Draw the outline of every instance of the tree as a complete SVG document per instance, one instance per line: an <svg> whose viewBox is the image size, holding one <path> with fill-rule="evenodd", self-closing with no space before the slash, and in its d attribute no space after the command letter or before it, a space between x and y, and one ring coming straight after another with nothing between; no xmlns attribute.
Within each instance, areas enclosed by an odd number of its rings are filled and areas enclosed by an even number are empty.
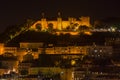
<svg viewBox="0 0 120 80"><path fill-rule="evenodd" d="M41 31L42 27L42 25L40 24L36 24L36 29L39 31Z"/></svg>
<svg viewBox="0 0 120 80"><path fill-rule="evenodd" d="M51 32L53 31L53 25L54 24L50 23L48 25L48 31Z"/></svg>
<svg viewBox="0 0 120 80"><path fill-rule="evenodd" d="M70 26L67 26L66 29L68 32L70 30Z"/></svg>
<svg viewBox="0 0 120 80"><path fill-rule="evenodd" d="M32 54L29 53L23 56L23 61L32 61L34 59Z"/></svg>
<svg viewBox="0 0 120 80"><path fill-rule="evenodd" d="M20 73L22 75L27 75L28 74L28 70L21 70Z"/></svg>

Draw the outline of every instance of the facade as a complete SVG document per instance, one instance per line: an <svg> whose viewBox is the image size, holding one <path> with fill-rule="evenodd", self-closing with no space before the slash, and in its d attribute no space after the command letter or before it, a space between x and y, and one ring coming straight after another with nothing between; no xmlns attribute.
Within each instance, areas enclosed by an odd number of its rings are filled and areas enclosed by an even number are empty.
<svg viewBox="0 0 120 80"><path fill-rule="evenodd" d="M62 69L58 67L33 67L29 68L29 75L35 75L39 73L40 73L47 76L47 77L56 75L57 73L59 75L61 79L54 79L57 80L72 80L72 69Z"/></svg>
<svg viewBox="0 0 120 80"><path fill-rule="evenodd" d="M16 71L17 73L18 68L18 64L19 62L17 58L17 56L15 56L11 53L5 52L7 53L5 53L1 55L0 56L0 61L1 67L0 65L1 69L5 72L4 73L1 71L3 74L8 74L12 71Z"/></svg>
<svg viewBox="0 0 120 80"><path fill-rule="evenodd" d="M72 80L119 80L120 79L119 72L120 67L112 66L108 66L101 69L102 68L97 66L95 67L90 67L84 68L78 67L80 68L75 68L72 73Z"/></svg>
<svg viewBox="0 0 120 80"><path fill-rule="evenodd" d="M71 60L71 64L73 64L74 65L77 60L77 59L81 59L86 55L94 56L97 57L104 56L108 55L107 56L112 54L112 50L113 51L111 46L107 46L105 45L101 46L99 45L83 46L66 46L49 44L46 46L42 45L45 43L25 42L21 42L20 45L20 47L5 47L4 44L0 43L2 44L2 49L1 53L5 56L5 52L13 54L13 55L17 56L18 60L13 61L9 60L3 60L2 63L3 65L7 65L9 69L15 68L19 70L20 71L24 70L28 70L28 74L26 75L35 75L39 73L39 71L41 71L46 74L47 74L50 69L52 71L49 71L55 73L53 74L58 74L58 72L61 76L62 80L72 80L77 80L76 76L77 76L75 73L74 78L75 79L71 78L74 77L72 76L73 74L72 73L73 69L69 68L70 69L64 68L63 69L59 67L60 68L56 67L37 67L39 66L31 67L32 63L24 62L24 60L31 60L38 59L40 55L38 54L43 54L43 53L47 54L52 55L56 54L62 57L63 57L64 60L69 59ZM81 77L84 73L80 73ZM9 56L8 54L7 56Z"/></svg>
<svg viewBox="0 0 120 80"><path fill-rule="evenodd" d="M111 46L98 46L94 45L96 46L91 46L89 50L89 55L92 56L96 57L105 56L111 56L113 52L113 47Z"/></svg>
<svg viewBox="0 0 120 80"><path fill-rule="evenodd" d="M106 55L108 56L112 55L113 51L113 50L112 46L103 46L105 45L101 46L99 45L83 46L68 46L70 45L66 46L56 46L54 45L53 47L53 44L49 44L45 47L43 47L43 44L45 43L37 43L31 42L33 43L25 42L21 42L20 45L20 47L8 47L2 46L2 50L1 53L3 53L7 52L12 53L17 56L19 57L17 58L21 61L23 60L23 56L29 53L30 55L31 53L34 57L34 59L37 59L40 53L41 55L44 51L45 54L69 54L69 55L73 54L76 55L74 54L85 55L98 56L102 56Z"/></svg>
<svg viewBox="0 0 120 80"><path fill-rule="evenodd" d="M4 43L0 43L0 55L3 54L4 48Z"/></svg>
<svg viewBox="0 0 120 80"><path fill-rule="evenodd" d="M106 45L111 45L115 46L116 44L116 46L120 45L120 38L118 36L117 38L113 37L111 38L106 38Z"/></svg>
<svg viewBox="0 0 120 80"><path fill-rule="evenodd" d="M36 29L37 31L38 26L39 28L40 26L42 31L46 31L49 27L51 27L56 30L63 30L67 28L67 27L71 27L74 26L75 27L74 30L75 30L80 26L85 25L89 27L90 25L90 17L83 17L83 16L78 19L80 20L76 20L76 18L68 18L68 20L62 20L62 18L60 17L57 18L57 20L52 20L50 21L45 18L43 18L39 21L35 22L31 27L31 29Z"/></svg>
<svg viewBox="0 0 120 80"><path fill-rule="evenodd" d="M78 54L87 55L88 54L88 50L89 46L53 46L55 47L50 47L46 48L46 54ZM42 52L43 48L39 48L40 54Z"/></svg>

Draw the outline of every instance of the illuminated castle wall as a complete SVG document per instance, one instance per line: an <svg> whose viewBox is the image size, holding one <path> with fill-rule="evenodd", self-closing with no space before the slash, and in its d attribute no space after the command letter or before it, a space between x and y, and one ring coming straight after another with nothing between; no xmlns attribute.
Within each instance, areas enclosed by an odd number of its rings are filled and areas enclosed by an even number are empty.
<svg viewBox="0 0 120 80"><path fill-rule="evenodd" d="M64 19L63 21L61 17L58 17L57 20L47 21L47 19L45 18L43 18L39 21L38 21L35 23L34 24L31 28L32 29L36 29L37 26L41 26L43 28L40 30L47 30L48 29L48 25L51 24L53 25L53 29L61 30L67 28L67 27L72 25L75 24L76 26L75 25L76 29L78 26L85 25L89 27L90 25L90 17L80 17L79 20L76 20L76 18L67 18L69 19L65 21Z"/></svg>

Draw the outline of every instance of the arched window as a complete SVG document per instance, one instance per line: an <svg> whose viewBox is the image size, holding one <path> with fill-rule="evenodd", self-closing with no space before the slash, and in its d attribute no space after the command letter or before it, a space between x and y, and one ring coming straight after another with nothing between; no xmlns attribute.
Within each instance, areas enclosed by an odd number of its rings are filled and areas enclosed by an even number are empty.
<svg viewBox="0 0 120 80"><path fill-rule="evenodd" d="M37 24L36 24L35 28L39 31L41 31L42 27L43 26L39 23Z"/></svg>
<svg viewBox="0 0 120 80"><path fill-rule="evenodd" d="M52 31L53 29L53 23L49 23L48 26L48 31Z"/></svg>

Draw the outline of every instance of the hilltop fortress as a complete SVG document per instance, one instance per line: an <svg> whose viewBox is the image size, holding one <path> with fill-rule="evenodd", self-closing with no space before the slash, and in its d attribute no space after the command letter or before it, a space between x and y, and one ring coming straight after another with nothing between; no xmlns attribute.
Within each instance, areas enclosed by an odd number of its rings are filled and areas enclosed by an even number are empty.
<svg viewBox="0 0 120 80"><path fill-rule="evenodd" d="M56 30L65 30L67 28L73 28L74 32L75 31L77 30L79 26L84 26L82 25L87 26L89 27L90 25L90 17L83 17L83 16L78 19L80 20L75 19L77 18L73 18L71 17L67 19L69 20L62 20L62 18L60 17L57 18L57 20L50 20L50 21L43 17L42 19L37 21L32 25L30 29L34 29L37 30L38 28L42 30L40 31L45 31L49 29L47 28L52 28Z"/></svg>

